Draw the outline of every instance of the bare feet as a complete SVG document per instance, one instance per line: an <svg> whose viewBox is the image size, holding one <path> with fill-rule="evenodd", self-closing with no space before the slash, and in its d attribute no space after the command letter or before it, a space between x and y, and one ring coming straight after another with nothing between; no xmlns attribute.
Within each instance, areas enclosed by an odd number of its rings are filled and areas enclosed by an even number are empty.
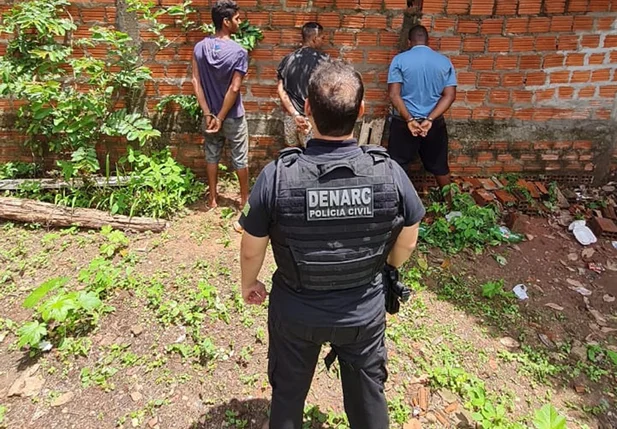
<svg viewBox="0 0 617 429"><path fill-rule="evenodd" d="M213 196L211 193L207 193L206 197L207 199L207 207L210 209L214 209L218 207L218 205L216 199L216 195Z"/></svg>

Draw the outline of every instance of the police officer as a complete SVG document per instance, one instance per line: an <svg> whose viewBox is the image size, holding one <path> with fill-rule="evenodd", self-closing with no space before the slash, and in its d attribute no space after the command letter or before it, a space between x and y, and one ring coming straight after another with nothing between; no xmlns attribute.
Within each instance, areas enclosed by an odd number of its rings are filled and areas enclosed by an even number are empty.
<svg viewBox="0 0 617 429"><path fill-rule="evenodd" d="M351 66L339 61L324 61L315 70L309 82L305 111L314 130L314 138L308 141L306 149L284 148L277 160L267 165L258 177L240 221L245 230L241 245L242 291L245 303L262 304L268 293L258 277L270 240L277 265L269 305L269 354L268 377L273 390L269 429L301 429L304 404L322 345L329 342L339 359L346 412L352 429L388 429L389 423L384 387L387 376L386 368L384 290L381 273L386 263L398 268L408 259L416 244L419 223L425 210L405 172L379 147L359 147L353 136L355 121L364 113L363 84L360 75Z"/></svg>

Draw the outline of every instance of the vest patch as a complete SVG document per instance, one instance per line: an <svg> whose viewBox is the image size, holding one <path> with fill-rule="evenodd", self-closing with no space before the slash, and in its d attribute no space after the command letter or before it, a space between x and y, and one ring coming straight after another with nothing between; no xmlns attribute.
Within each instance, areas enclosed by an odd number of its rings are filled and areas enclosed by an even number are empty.
<svg viewBox="0 0 617 429"><path fill-rule="evenodd" d="M374 217L373 186L367 186L346 187L334 188L315 188L306 190L306 213L308 221L359 218L370 218Z"/></svg>

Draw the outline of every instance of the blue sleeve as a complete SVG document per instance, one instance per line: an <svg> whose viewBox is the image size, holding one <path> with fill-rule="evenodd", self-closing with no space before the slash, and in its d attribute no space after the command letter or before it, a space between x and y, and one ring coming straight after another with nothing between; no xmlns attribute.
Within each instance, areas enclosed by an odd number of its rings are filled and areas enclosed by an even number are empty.
<svg viewBox="0 0 617 429"><path fill-rule="evenodd" d="M453 86L457 86L456 72L450 60L448 60L448 65L449 65L448 69L446 73L445 87Z"/></svg>
<svg viewBox="0 0 617 429"><path fill-rule="evenodd" d="M414 225L421 221L426 212L422 202L417 193L414 186L405 172L396 162L392 161L394 172L395 180L398 184L401 201L403 206L404 226L406 227Z"/></svg>
<svg viewBox="0 0 617 429"><path fill-rule="evenodd" d="M246 232L256 237L265 237L269 235L269 231L273 207L275 164L274 160L266 166L259 175L252 189L247 203L243 209L239 222Z"/></svg>
<svg viewBox="0 0 617 429"><path fill-rule="evenodd" d="M248 54L246 50L242 49L240 52L239 57L237 63L235 67L235 71L239 72L243 75L245 75L248 71Z"/></svg>
<svg viewBox="0 0 617 429"><path fill-rule="evenodd" d="M395 56L389 68L388 79L387 83L403 83L403 77L402 72L400 68L399 61L399 57Z"/></svg>

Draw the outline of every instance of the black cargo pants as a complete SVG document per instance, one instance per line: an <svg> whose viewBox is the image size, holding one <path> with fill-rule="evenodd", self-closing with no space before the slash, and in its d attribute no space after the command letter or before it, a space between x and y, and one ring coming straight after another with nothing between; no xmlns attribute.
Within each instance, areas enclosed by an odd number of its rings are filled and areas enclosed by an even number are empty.
<svg viewBox="0 0 617 429"><path fill-rule="evenodd" d="M345 328L318 328L292 324L280 319L274 311L270 308L268 321L269 335L269 354L268 377L273 390L270 420L270 429L301 429L305 400L309 390L322 344L329 342L338 356L340 365L345 409L352 429L389 429L388 408L384 392L384 384L387 379L386 360L386 350L384 340L385 326L385 312L366 326Z"/></svg>

